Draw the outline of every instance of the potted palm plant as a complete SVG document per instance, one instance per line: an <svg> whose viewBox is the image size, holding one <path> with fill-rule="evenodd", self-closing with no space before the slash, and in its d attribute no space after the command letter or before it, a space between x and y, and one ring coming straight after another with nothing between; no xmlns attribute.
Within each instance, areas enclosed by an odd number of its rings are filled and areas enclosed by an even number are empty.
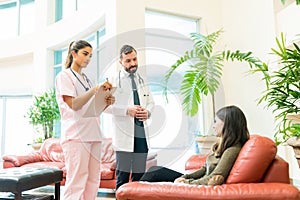
<svg viewBox="0 0 300 200"><path fill-rule="evenodd" d="M300 167L300 119L300 48L295 42L290 46L286 46L286 41L283 33L282 32L280 38L276 38L277 48L278 49L272 48L272 53L278 57L278 65L275 70L266 70L264 71L266 83L266 90L258 103L267 102L267 108L270 108L275 114L275 119L277 123L275 135L274 135L277 145L288 142L287 143L293 147Z"/></svg>
<svg viewBox="0 0 300 200"><path fill-rule="evenodd" d="M193 49L186 51L184 55L179 58L166 74L164 78L164 86L163 93L167 98L168 82L177 68L184 65L189 69L185 70L180 90L183 98L182 105L187 116L195 116L198 112L198 108L202 100L202 95L208 96L209 93L212 98L212 110L215 115L215 106L214 95L219 87L225 60L226 61L233 61L246 62L252 68L258 69L264 72L266 65L256 58L252 56L252 52L246 52L244 53L238 50L233 51L226 49L217 52L214 48L223 30L219 30L208 35L204 35L199 33L191 33L190 37L194 43ZM210 140L216 141L216 139L204 139L199 137L195 140L202 141ZM203 144L198 144L198 146L207 146Z"/></svg>
<svg viewBox="0 0 300 200"><path fill-rule="evenodd" d="M42 135L37 138L35 138L34 143L40 143L44 141L46 139L54 136L54 127L55 121L60 119L60 115L58 106L56 101L56 97L55 90L50 90L45 92L41 95L38 95L34 96L34 102L29 108L25 116L25 117L29 119L29 123L33 125L34 128L37 132L42 131Z"/></svg>
<svg viewBox="0 0 300 200"><path fill-rule="evenodd" d="M264 71L267 66L258 59L252 56L252 52L247 52L243 53L238 50L234 51L229 50L215 51L214 47L219 37L223 31L221 29L206 36L199 33L190 33L191 38L194 43L194 48L185 52L185 54L177 60L175 64L173 64L164 77L164 86L163 93L167 98L168 82L169 80L176 69L186 63L188 63L188 68L184 74L180 90L183 97L182 105L184 110L188 116L195 116L198 111L198 106L200 105L202 98L201 94L207 96L209 93L212 97L213 114L215 112L214 94L219 87L223 68L225 61L237 61L242 62L244 61L248 63L251 69L255 67L260 69L260 71Z"/></svg>

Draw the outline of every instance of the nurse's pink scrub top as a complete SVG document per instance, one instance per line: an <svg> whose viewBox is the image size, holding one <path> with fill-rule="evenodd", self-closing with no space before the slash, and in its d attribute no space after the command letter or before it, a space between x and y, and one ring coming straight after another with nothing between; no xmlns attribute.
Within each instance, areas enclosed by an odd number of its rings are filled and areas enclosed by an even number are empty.
<svg viewBox="0 0 300 200"><path fill-rule="evenodd" d="M70 69L65 69L59 73L56 78L56 97L58 105L60 109L61 117L61 144L69 140L73 140L85 142L93 142L102 140L102 136L100 126L100 117L83 117L83 113L84 114L93 97L79 110L77 111L72 110L63 100L63 95L75 97L82 95L86 92L86 90L72 73ZM87 87L89 87L88 83L76 72L74 71L83 84Z"/></svg>

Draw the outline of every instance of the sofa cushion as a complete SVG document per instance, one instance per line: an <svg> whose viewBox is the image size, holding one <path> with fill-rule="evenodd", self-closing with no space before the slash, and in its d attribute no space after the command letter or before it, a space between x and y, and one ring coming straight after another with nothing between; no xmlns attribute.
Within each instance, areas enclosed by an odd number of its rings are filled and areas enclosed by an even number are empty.
<svg viewBox="0 0 300 200"><path fill-rule="evenodd" d="M115 154L112 144L111 139L105 139L107 140L103 140L102 144L101 155L101 162L104 163L110 163L115 162Z"/></svg>
<svg viewBox="0 0 300 200"><path fill-rule="evenodd" d="M250 139L248 140L242 148L232 169L227 179L226 183L230 184L237 183L255 183L261 181L267 169L272 162L275 157L277 152L277 148L275 143L269 138L257 135L251 135Z"/></svg>
<svg viewBox="0 0 300 200"><path fill-rule="evenodd" d="M48 138L42 145L39 152L40 152L41 156L42 156L44 161L62 162L64 162L64 157L62 149L59 138Z"/></svg>
<svg viewBox="0 0 300 200"><path fill-rule="evenodd" d="M63 162L64 162L64 156L62 148L60 142L60 138L48 138L42 145L40 149L39 153L41 156L43 161ZM110 163L115 161L115 154L112 146L111 139L105 139L102 144L101 157L101 162L104 163Z"/></svg>
<svg viewBox="0 0 300 200"><path fill-rule="evenodd" d="M116 170L111 170L111 164L107 163L102 163L101 166L101 180L109 180L114 179L115 171Z"/></svg>
<svg viewBox="0 0 300 200"><path fill-rule="evenodd" d="M192 172L196 170L197 170L203 166L205 166L206 162L206 157L207 159L208 154L195 154L197 155L193 155L186 161L185 165L185 169L187 173Z"/></svg>
<svg viewBox="0 0 300 200"><path fill-rule="evenodd" d="M13 163L14 167L19 167L25 164L30 163L43 161L43 159L39 152L33 152L28 155L19 155L21 156L13 155L5 155L1 158L6 161L11 161L9 162Z"/></svg>
<svg viewBox="0 0 300 200"><path fill-rule="evenodd" d="M62 168L66 167L64 166L66 165L62 162L51 162L53 161L48 162L44 161L45 162L36 162L23 165L22 167L33 168L54 168L62 170Z"/></svg>
<svg viewBox="0 0 300 200"><path fill-rule="evenodd" d="M263 182L278 182L290 184L289 170L289 166L288 162L287 162L277 155L273 161L272 162L267 171L264 175Z"/></svg>

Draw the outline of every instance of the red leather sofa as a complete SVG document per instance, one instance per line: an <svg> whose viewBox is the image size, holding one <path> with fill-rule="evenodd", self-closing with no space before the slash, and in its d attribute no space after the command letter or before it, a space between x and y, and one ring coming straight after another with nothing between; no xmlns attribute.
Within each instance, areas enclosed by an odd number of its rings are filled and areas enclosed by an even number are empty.
<svg viewBox="0 0 300 200"><path fill-rule="evenodd" d="M225 184L216 186L209 186L193 185L165 182L156 183L142 182L133 182L122 185L116 192L116 196L118 200L156 200L160 199L169 200L256 200L300 200L300 194L299 189L290 184L288 163L276 155L277 151L277 147L273 141L266 137L256 135L252 135L250 139L242 148ZM185 167L187 171L193 171L197 169L205 163L206 155L194 155L187 160Z"/></svg>
<svg viewBox="0 0 300 200"><path fill-rule="evenodd" d="M61 185L65 184L66 173L64 161L64 157L62 151L59 138L50 138L45 140L41 147L39 151L33 152L27 155L5 155L2 157L3 161L3 168L20 167L46 168L55 168L63 170L63 182L62 180ZM115 189L116 178L115 173L115 153L112 147L112 144L110 138L104 142L102 146L101 159L101 170L100 175L101 179L100 183L99 188ZM147 167L148 168L153 165L157 165L156 153L148 154Z"/></svg>

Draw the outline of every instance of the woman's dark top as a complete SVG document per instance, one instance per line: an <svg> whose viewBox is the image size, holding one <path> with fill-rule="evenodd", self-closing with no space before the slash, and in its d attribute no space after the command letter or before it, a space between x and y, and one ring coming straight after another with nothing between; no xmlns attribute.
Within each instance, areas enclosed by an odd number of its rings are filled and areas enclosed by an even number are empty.
<svg viewBox="0 0 300 200"><path fill-rule="evenodd" d="M221 175L225 178L223 179L226 180L232 168L241 149L241 146L242 145L238 144L233 146L226 149L223 153L221 157L216 157L214 152L213 152L207 157L206 161L206 165L202 167L198 170L190 174L186 174L180 177L182 177L186 179L184 182L188 184L201 185L207 185L210 178L215 175Z"/></svg>

